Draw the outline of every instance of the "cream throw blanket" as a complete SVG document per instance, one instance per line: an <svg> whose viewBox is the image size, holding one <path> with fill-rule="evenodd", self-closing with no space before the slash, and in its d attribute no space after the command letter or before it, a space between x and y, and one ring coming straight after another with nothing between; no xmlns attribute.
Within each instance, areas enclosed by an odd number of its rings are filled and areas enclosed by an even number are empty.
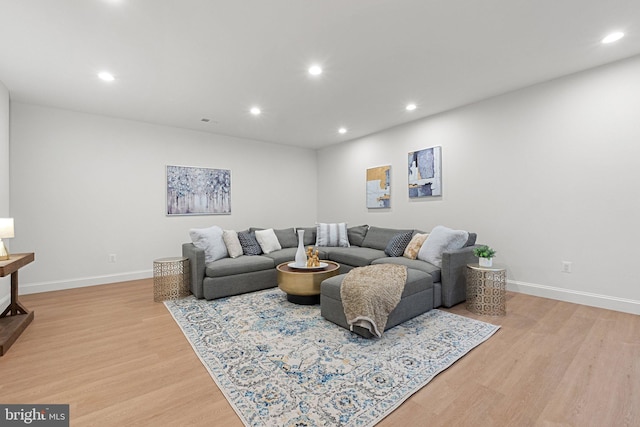
<svg viewBox="0 0 640 427"><path fill-rule="evenodd" d="M390 264L380 264L356 268L347 273L341 284L340 292L346 319L352 330L354 325L366 328L377 337L381 337L384 330L390 313L400 301L407 277L407 270L405 266Z"/></svg>

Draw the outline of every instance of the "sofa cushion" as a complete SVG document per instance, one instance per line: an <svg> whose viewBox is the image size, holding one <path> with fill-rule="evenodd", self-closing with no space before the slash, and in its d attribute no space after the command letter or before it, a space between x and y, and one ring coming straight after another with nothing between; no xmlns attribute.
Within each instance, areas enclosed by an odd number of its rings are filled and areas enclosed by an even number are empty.
<svg viewBox="0 0 640 427"><path fill-rule="evenodd" d="M285 229L274 229L275 234L282 248L290 248L297 247L298 243L298 238L294 229L295 228L289 228Z"/></svg>
<svg viewBox="0 0 640 427"><path fill-rule="evenodd" d="M255 237L255 234L248 231L244 231L242 232L238 232L238 237L242 247L244 255L259 255L263 252L258 242Z"/></svg>
<svg viewBox="0 0 640 427"><path fill-rule="evenodd" d="M387 256L394 257L402 256L407 246L412 238L412 233L410 230L409 232L401 233L395 235L389 242L384 251Z"/></svg>
<svg viewBox="0 0 640 427"><path fill-rule="evenodd" d="M374 260L385 256L384 251L375 249L352 246L353 247L345 248L336 247L324 248L327 252L327 256L329 260L339 263L357 267L369 265Z"/></svg>
<svg viewBox="0 0 640 427"><path fill-rule="evenodd" d="M265 230L257 230L255 233L256 238L261 248L263 253L267 254L276 250L282 249L277 237L273 229L267 229Z"/></svg>
<svg viewBox="0 0 640 427"><path fill-rule="evenodd" d="M410 259L416 259L419 251L427 237L428 237L428 233L417 233L413 235L411 240L405 249L403 256Z"/></svg>
<svg viewBox="0 0 640 427"><path fill-rule="evenodd" d="M393 237L399 233L412 232L412 230L400 229L383 228L371 226L367 231L366 235L361 246L365 247L384 251L387 246L389 242Z"/></svg>
<svg viewBox="0 0 640 427"><path fill-rule="evenodd" d="M233 258L237 258L239 256L243 255L243 250L239 240L237 232L233 230L223 230L223 240L227 249L229 257Z"/></svg>
<svg viewBox="0 0 640 427"><path fill-rule="evenodd" d="M347 231L347 223L317 223L316 246L325 247L350 247Z"/></svg>
<svg viewBox="0 0 640 427"><path fill-rule="evenodd" d="M366 235L368 229L368 225L362 225L360 226L356 226L348 228L347 231L348 238L350 245L362 246L362 243Z"/></svg>
<svg viewBox="0 0 640 427"><path fill-rule="evenodd" d="M442 261L442 253L446 251L456 250L464 247L469 237L468 232L463 230L455 230L439 225L433 229L419 251L417 259L426 261L438 267L441 267Z"/></svg>
<svg viewBox="0 0 640 427"><path fill-rule="evenodd" d="M427 262L420 260L414 260L403 257L387 257L374 260L370 263L373 264L371 265L388 263L392 264L403 265L411 269L418 270L422 271L431 275L433 283L441 282L441 271L440 267L435 266Z"/></svg>
<svg viewBox="0 0 640 427"><path fill-rule="evenodd" d="M189 233L193 243L196 247L205 250L205 262L211 262L228 256L228 252L223 239L223 229L217 226L212 226L212 227L200 229L190 229Z"/></svg>
<svg viewBox="0 0 640 427"><path fill-rule="evenodd" d="M221 277L270 269L275 268L274 260L265 256L244 256L244 255L234 259L230 258L225 258L206 264L206 276L211 277Z"/></svg>
<svg viewBox="0 0 640 427"><path fill-rule="evenodd" d="M284 248L262 255L273 259L276 266L282 263L287 262L291 262L295 260L295 255L298 248Z"/></svg>
<svg viewBox="0 0 640 427"><path fill-rule="evenodd" d="M298 229L299 230L304 230L303 242L304 246L313 245L317 244L316 243L316 235L317 227L296 227L295 229L297 234ZM297 239L296 241L296 246L297 244Z"/></svg>
<svg viewBox="0 0 640 427"><path fill-rule="evenodd" d="M471 246L475 245L477 237L477 233L475 233L469 232L469 237L465 245L465 247Z"/></svg>

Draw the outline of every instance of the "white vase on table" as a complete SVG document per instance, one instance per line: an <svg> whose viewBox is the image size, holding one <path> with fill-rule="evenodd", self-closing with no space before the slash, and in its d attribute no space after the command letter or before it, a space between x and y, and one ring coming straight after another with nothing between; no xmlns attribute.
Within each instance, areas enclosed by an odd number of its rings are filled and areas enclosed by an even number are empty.
<svg viewBox="0 0 640 427"><path fill-rule="evenodd" d="M295 256L295 267L306 267L307 259L306 253L305 251L303 238L304 234L304 230L297 230L299 243Z"/></svg>

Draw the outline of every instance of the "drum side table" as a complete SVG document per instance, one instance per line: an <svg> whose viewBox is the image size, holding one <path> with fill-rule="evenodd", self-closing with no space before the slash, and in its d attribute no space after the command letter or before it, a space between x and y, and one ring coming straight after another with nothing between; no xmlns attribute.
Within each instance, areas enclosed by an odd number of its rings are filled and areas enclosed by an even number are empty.
<svg viewBox="0 0 640 427"><path fill-rule="evenodd" d="M466 308L473 313L481 315L503 316L506 315L506 269L500 266L486 267L481 267L476 263L467 265L466 274Z"/></svg>
<svg viewBox="0 0 640 427"><path fill-rule="evenodd" d="M162 258L154 260L153 264L154 278L154 302L160 302L169 299L181 298L190 294L189 285L190 277L189 273L190 265L188 258L180 257L172 257L168 258Z"/></svg>

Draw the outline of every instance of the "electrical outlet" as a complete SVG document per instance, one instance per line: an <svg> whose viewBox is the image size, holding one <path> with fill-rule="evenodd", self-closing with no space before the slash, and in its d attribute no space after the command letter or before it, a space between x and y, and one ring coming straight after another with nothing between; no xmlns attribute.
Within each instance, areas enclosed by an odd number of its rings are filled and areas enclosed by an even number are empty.
<svg viewBox="0 0 640 427"><path fill-rule="evenodd" d="M568 261L562 261L562 269L561 271L565 273L571 273L572 271L572 262Z"/></svg>
<svg viewBox="0 0 640 427"><path fill-rule="evenodd" d="M117 260L116 254L109 254L109 263L116 263L116 259Z"/></svg>

